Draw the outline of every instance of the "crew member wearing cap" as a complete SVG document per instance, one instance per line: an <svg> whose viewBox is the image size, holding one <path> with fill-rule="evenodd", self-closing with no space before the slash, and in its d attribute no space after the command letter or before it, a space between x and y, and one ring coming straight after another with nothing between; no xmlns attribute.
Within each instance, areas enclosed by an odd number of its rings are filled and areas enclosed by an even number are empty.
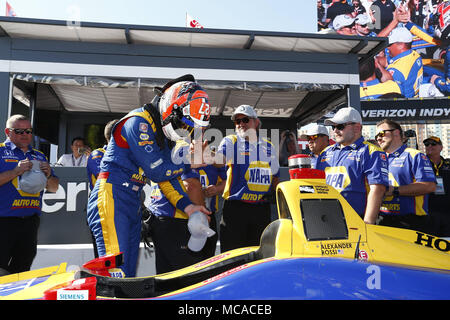
<svg viewBox="0 0 450 320"><path fill-rule="evenodd" d="M241 247L259 245L261 233L271 221L271 209L270 204L266 197L275 189L279 179L279 164L277 155L271 142L259 135L259 129L262 124L252 106L246 105L241 105L234 112L231 118L235 125L235 134L227 136L221 141L215 157L216 165L227 164L227 178L223 195L224 203L219 235L222 252Z"/></svg>
<svg viewBox="0 0 450 320"><path fill-rule="evenodd" d="M30 145L33 139L33 131L30 120L22 115L13 115L7 120L5 131L7 138L0 146L0 192L1 196L0 207L0 275L4 275L6 270L9 274L29 271L37 251L37 238L42 205L42 199L45 187L48 192L56 192L59 185L59 180L54 174L45 155L41 151L34 149ZM32 162L38 160L40 171L45 175L43 185L38 185L36 190L30 180L28 186L32 188L26 190L20 185L25 175L35 169ZM40 180L35 183L41 184Z"/></svg>
<svg viewBox="0 0 450 320"><path fill-rule="evenodd" d="M347 14L343 14L336 17L333 21L333 29L335 29L337 34L346 35L355 35L356 31L355 30L355 20L352 16Z"/></svg>
<svg viewBox="0 0 450 320"><path fill-rule="evenodd" d="M428 194L435 191L436 185L436 181L431 164L426 155L417 150L407 147L404 143L404 135L401 126L397 123L389 119L385 119L377 123L377 130L376 139L380 146L388 154L389 172L389 188L380 210L380 216L382 219L378 224L383 225L411 229L429 233L428 204Z"/></svg>
<svg viewBox="0 0 450 320"><path fill-rule="evenodd" d="M311 153L311 167L316 169L316 163L319 155L329 144L329 134L327 129L325 126L317 124L312 124L307 130L306 134L303 134L299 137L303 140L308 140L308 147Z"/></svg>
<svg viewBox="0 0 450 320"><path fill-rule="evenodd" d="M369 23L371 23L372 22L368 15L365 13L356 16L355 21L355 31L356 35L363 36L375 37L378 35L377 34L369 29Z"/></svg>
<svg viewBox="0 0 450 320"><path fill-rule="evenodd" d="M429 212L431 223L431 234L442 237L450 237L450 211L449 207L450 201L450 159L445 159L440 155L443 148L441 139L435 136L431 136L423 141L425 148L426 154L430 160L436 177L437 184L435 192L429 195Z"/></svg>
<svg viewBox="0 0 450 320"><path fill-rule="evenodd" d="M389 44L388 48L390 56L386 70L391 76L393 80L399 84L403 96L407 98L418 97L419 91L419 87L423 79L423 65L421 56L415 51L411 49L412 39L413 41L412 35L409 30L403 27L398 27L393 30L389 36Z"/></svg>
<svg viewBox="0 0 450 320"><path fill-rule="evenodd" d="M364 140L362 136L362 121L360 113L355 109L351 107L341 108L332 118L325 120L325 125L331 125L335 135L335 139L337 143L326 148L318 157L316 168L325 171L327 184L332 186L339 191L352 207L363 219L366 223L375 224L386 188L389 184L388 179L388 165L385 153L378 147Z"/></svg>

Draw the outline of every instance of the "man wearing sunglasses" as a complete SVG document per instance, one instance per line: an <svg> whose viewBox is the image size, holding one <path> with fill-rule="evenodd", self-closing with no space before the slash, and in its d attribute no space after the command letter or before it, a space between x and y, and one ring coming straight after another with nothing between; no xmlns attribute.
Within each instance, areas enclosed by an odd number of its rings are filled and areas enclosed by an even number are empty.
<svg viewBox="0 0 450 320"><path fill-rule="evenodd" d="M404 143L404 136L402 128L398 123L389 119L385 119L377 123L377 133L375 137L380 146L388 154L389 172L389 187L386 193L380 212L380 218L382 218L379 224L383 225L409 229L425 232L429 233L428 202L428 194L435 191L436 187L436 179L430 162L426 155L418 150L407 147Z"/></svg>
<svg viewBox="0 0 450 320"><path fill-rule="evenodd" d="M306 133L300 136L300 139L308 141L308 147L311 153L311 167L316 168L318 156L329 144L329 134L327 129L324 125L312 124L308 129Z"/></svg>
<svg viewBox="0 0 450 320"><path fill-rule="evenodd" d="M1 196L0 207L0 272L2 268L10 273L29 271L37 250L37 237L42 205L42 198L44 190L34 193L28 193L21 189L21 181L26 173L30 172L33 167L32 161L38 160L40 171L47 177L46 188L48 192L56 192L59 185L59 180L54 174L45 155L40 151L32 148L31 144L33 137L31 123L24 115L14 115L7 120L5 132L7 138L5 142L0 144L0 192Z"/></svg>
<svg viewBox="0 0 450 320"><path fill-rule="evenodd" d="M449 208L450 200L450 159L444 159L441 154L443 148L441 139L435 136L431 136L423 141L425 148L426 154L430 160L436 177L437 184L435 192L429 195L429 213L431 221L432 233L434 235L442 237L450 237L450 212Z"/></svg>
<svg viewBox="0 0 450 320"><path fill-rule="evenodd" d="M260 136L259 132L261 122L252 106L246 105L241 105L234 112L231 118L234 123L236 134L227 136L221 141L216 154L216 165L227 164L227 178L223 195L224 203L219 235L222 252L241 247L259 245L260 237L264 229L271 222L271 208L267 196L275 189L279 179L279 164L278 157L272 143Z"/></svg>
<svg viewBox="0 0 450 320"><path fill-rule="evenodd" d="M355 109L351 107L341 108L331 119L326 119L324 123L332 126L335 137L337 143L326 148L318 157L316 169L325 170L327 184L332 186L340 192L353 208L363 219L366 223L375 224L386 188L388 185L388 166L385 153L381 149L374 145L365 141L362 135L362 119L360 113Z"/></svg>
<svg viewBox="0 0 450 320"><path fill-rule="evenodd" d="M336 17L333 21L333 29L335 29L337 34L346 35L354 35L356 34L355 27L355 20L351 15L347 14L343 14Z"/></svg>

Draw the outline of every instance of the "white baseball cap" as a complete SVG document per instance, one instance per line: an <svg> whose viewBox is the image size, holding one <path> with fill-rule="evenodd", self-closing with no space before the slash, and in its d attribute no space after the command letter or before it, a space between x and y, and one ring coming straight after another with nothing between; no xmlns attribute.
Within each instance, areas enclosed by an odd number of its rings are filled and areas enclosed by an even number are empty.
<svg viewBox="0 0 450 320"><path fill-rule="evenodd" d="M352 25L355 21L355 19L348 15L344 14L343 14L335 17L333 21L333 29L338 30L346 26Z"/></svg>
<svg viewBox="0 0 450 320"><path fill-rule="evenodd" d="M202 250L207 240L207 238L213 236L215 233L215 231L209 228L207 219L206 215L201 212L197 211L190 215L188 222L188 228L191 235L187 245L189 249L195 252Z"/></svg>
<svg viewBox="0 0 450 320"><path fill-rule="evenodd" d="M38 193L45 189L47 182L47 178L40 168L40 161L36 160L31 160L33 166L31 170L25 172L20 176L19 181L19 189L27 193L34 194Z"/></svg>
<svg viewBox="0 0 450 320"><path fill-rule="evenodd" d="M301 135L300 138L301 139L308 139L308 136L312 136L314 135L321 134L329 136L328 130L327 130L325 126L317 124L313 124L307 129L306 133Z"/></svg>
<svg viewBox="0 0 450 320"><path fill-rule="evenodd" d="M372 22L370 18L369 18L367 14L358 14L355 19L355 23L359 24L360 25L364 25L368 24Z"/></svg>
<svg viewBox="0 0 450 320"><path fill-rule="evenodd" d="M342 124L351 122L355 123L359 123L362 124L362 119L360 114L355 108L351 107L347 107L341 109L331 118L325 120L324 123L326 125Z"/></svg>
<svg viewBox="0 0 450 320"><path fill-rule="evenodd" d="M413 39L413 37L411 33L407 28L402 27L398 27L393 30L392 31L389 36L389 45L399 42L406 43L411 43Z"/></svg>
<svg viewBox="0 0 450 320"><path fill-rule="evenodd" d="M234 111L232 115L231 120L234 120L236 115L238 114L242 114L247 116L251 118L258 118L257 114L251 105L239 105Z"/></svg>

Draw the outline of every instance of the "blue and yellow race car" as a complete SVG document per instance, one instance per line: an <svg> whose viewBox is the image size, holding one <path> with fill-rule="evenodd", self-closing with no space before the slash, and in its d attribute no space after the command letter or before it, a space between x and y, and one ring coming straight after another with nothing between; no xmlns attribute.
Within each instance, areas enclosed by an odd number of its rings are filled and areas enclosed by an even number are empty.
<svg viewBox="0 0 450 320"><path fill-rule="evenodd" d="M146 277L128 278L112 278L107 271L120 265L121 255L103 257L86 263L80 270L66 271L66 264L27 272L0 277L0 299L181 299L204 300L271 299L446 299L450 299L450 242L446 239L411 230L365 224L342 196L332 187L327 185L322 171L306 168L290 169L291 180L279 184L276 191L278 219L269 224L261 236L260 246L241 248L222 253L199 263L173 272Z"/></svg>

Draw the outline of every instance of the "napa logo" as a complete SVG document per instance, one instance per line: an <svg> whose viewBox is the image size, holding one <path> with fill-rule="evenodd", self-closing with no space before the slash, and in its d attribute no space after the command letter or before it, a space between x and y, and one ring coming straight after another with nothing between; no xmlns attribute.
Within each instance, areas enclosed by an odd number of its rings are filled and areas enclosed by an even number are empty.
<svg viewBox="0 0 450 320"><path fill-rule="evenodd" d="M347 170L344 166L340 166L338 167L329 167L325 168L326 178L326 184L332 186L339 191L341 191L345 189L350 183L350 179Z"/></svg>
<svg viewBox="0 0 450 320"><path fill-rule="evenodd" d="M248 188L251 191L262 192L266 192L269 190L272 180L272 175L270 166L269 162L255 161L251 162L245 174L245 178L247 182Z"/></svg>

